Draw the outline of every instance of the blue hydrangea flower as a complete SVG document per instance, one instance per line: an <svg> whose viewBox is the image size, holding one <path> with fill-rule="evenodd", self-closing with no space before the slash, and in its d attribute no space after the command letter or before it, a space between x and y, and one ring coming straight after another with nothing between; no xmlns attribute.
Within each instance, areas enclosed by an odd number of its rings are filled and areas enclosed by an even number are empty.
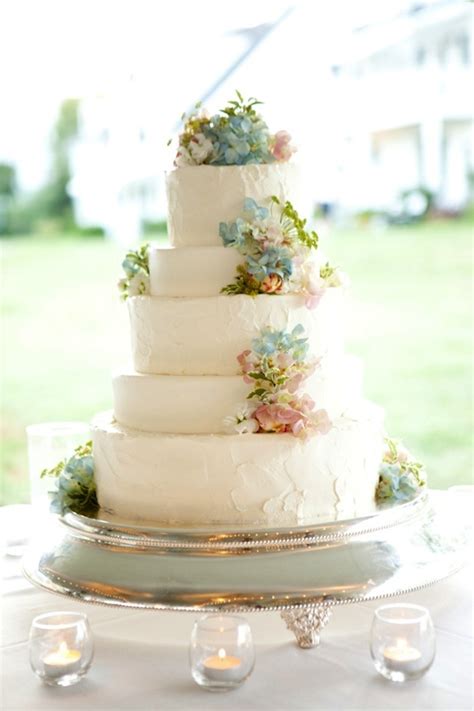
<svg viewBox="0 0 474 711"><path fill-rule="evenodd" d="M269 212L268 208L258 205L254 199L246 197L244 201L244 206L243 210L246 218L250 222L258 220L264 220L269 216Z"/></svg>
<svg viewBox="0 0 474 711"><path fill-rule="evenodd" d="M234 247L238 249L242 249L245 243L245 233L248 228L248 224L241 218L237 218L236 222L228 223L221 222L219 225L219 234L223 241L225 247Z"/></svg>
<svg viewBox="0 0 474 711"><path fill-rule="evenodd" d="M67 462L56 483L56 491L53 496L50 508L54 513L63 513L68 510L72 510L78 512L96 508L97 506L96 489L94 477L94 463L92 455L80 456L74 454Z"/></svg>
<svg viewBox="0 0 474 711"><path fill-rule="evenodd" d="M257 257L247 256L246 262L247 266L247 271L259 281L263 281L265 277L272 274L276 274L283 279L287 278L292 275L293 265L291 255L289 251L285 248L274 247L270 247Z"/></svg>
<svg viewBox="0 0 474 711"><path fill-rule="evenodd" d="M287 353L291 352L292 356L298 361L303 361L308 351L309 345L307 339L298 337L305 331L302 326L298 324L291 333L284 331L267 329L262 331L260 336L252 341L252 349L256 354L269 356L278 352Z"/></svg>
<svg viewBox="0 0 474 711"><path fill-rule="evenodd" d="M409 501L415 496L419 488L419 485L415 477L411 472L403 471L399 463L390 464L386 463L382 463L379 472L380 478L377 490L377 498L383 500Z"/></svg>
<svg viewBox="0 0 474 711"><path fill-rule="evenodd" d="M230 117L217 115L212 118L209 124L203 125L203 133L213 144L215 148L215 155L210 165L242 165L250 163L269 163L275 160L273 155L269 149L270 141L270 134L267 126L258 115L250 116L238 114Z"/></svg>
<svg viewBox="0 0 474 711"><path fill-rule="evenodd" d="M121 265L126 275L130 278L134 276L140 269L140 265L128 258L123 260L122 265Z"/></svg>

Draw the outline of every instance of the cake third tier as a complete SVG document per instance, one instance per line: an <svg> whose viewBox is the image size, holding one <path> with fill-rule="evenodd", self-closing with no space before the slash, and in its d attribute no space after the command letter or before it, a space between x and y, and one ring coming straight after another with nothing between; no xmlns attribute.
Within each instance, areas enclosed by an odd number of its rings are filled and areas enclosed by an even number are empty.
<svg viewBox="0 0 474 711"><path fill-rule="evenodd" d="M277 296L263 294L253 297L245 295L186 298L177 298L138 296L128 300L131 329L132 350L134 367L139 372L146 373L198 375L230 375L239 373L237 355L250 346L252 341L265 327L289 332L300 323L309 341L309 350L314 357L339 357L343 350L344 325L343 288L335 288L327 290L316 310L306 309L304 296L293 294Z"/></svg>

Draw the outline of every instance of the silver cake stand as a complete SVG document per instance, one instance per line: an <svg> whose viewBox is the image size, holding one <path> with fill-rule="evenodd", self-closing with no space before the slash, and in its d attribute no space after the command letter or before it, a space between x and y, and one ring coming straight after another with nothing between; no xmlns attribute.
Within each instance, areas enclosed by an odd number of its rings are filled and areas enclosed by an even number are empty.
<svg viewBox="0 0 474 711"><path fill-rule="evenodd" d="M23 561L25 577L41 588L87 602L126 607L159 610L218 612L247 612L278 610L302 647L317 646L321 629L329 619L333 606L382 598L413 591L443 579L461 568L466 558L466 537L449 506L449 495L432 491L419 496L411 502L383 508L363 518L283 529L170 528L133 524L99 512L96 518L69 513L51 520L50 528L27 553Z"/></svg>

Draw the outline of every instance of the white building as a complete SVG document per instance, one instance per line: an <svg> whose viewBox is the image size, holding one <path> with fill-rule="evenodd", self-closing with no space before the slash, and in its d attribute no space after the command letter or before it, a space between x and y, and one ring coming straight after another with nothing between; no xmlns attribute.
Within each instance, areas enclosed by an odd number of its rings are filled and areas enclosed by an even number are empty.
<svg viewBox="0 0 474 711"><path fill-rule="evenodd" d="M465 2L440 2L424 8L414 9L386 25L365 27L353 33L353 39L339 65L333 68L338 82L342 113L346 119L338 150L340 177L336 201L349 210L378 209L396 211L400 193L422 186L434 194L436 207L456 211L462 209L472 196L472 179L474 175L474 123L473 119L474 71L474 41L472 6Z"/></svg>
<svg viewBox="0 0 474 711"><path fill-rule="evenodd" d="M176 128L175 118L216 83L209 101L213 109L223 104L237 88L265 99L264 113L271 128L291 130L300 149L298 155L307 164L308 203L333 203L349 213L369 209L396 212L402 191L422 187L434 192L437 207L459 211L469 200L469 178L474 172L474 139L472 93L474 74L474 31L471 5L463 0L446 0L411 9L408 4L399 16L344 34L337 23L327 28L318 3L303 3L266 26L224 37L222 46L196 58L196 67L175 62L171 71L157 74L153 66L145 66L133 78L114 88L106 96L86 99L81 107L81 136L73 155L73 178L71 186L78 222L83 225L102 225L111 236L128 244L139 238L144 220L153 221L165 218L163 175L173 159L166 151L166 139Z"/></svg>

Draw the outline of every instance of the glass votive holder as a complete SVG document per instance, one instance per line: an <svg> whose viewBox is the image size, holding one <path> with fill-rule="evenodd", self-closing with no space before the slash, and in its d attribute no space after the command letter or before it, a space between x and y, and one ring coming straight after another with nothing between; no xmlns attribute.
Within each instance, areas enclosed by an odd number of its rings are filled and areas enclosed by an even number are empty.
<svg viewBox="0 0 474 711"><path fill-rule="evenodd" d="M49 422L30 425L26 427L28 451L30 498L32 504L44 511L48 511L50 495L56 485L55 477L40 477L42 471L53 467L65 458L69 458L73 454L75 447L84 444L90 436L90 426L86 423L78 421L64 422Z"/></svg>
<svg viewBox="0 0 474 711"><path fill-rule="evenodd" d="M252 672L255 661L255 653L249 624L243 618L229 615L207 615L195 622L191 636L190 651L190 661L192 677L199 686L211 691L228 691L236 688L242 684Z"/></svg>
<svg viewBox="0 0 474 711"><path fill-rule="evenodd" d="M402 682L419 678L428 671L434 661L435 653L435 634L431 617L427 609L419 605L398 603L381 606L375 612L372 626L370 648L376 670L387 679L396 682Z"/></svg>
<svg viewBox="0 0 474 711"><path fill-rule="evenodd" d="M51 612L35 617L31 625L29 643L30 664L33 670L42 681L51 686L70 686L78 682L84 677L91 665L93 656L93 640L89 624L85 614L73 612Z"/></svg>

